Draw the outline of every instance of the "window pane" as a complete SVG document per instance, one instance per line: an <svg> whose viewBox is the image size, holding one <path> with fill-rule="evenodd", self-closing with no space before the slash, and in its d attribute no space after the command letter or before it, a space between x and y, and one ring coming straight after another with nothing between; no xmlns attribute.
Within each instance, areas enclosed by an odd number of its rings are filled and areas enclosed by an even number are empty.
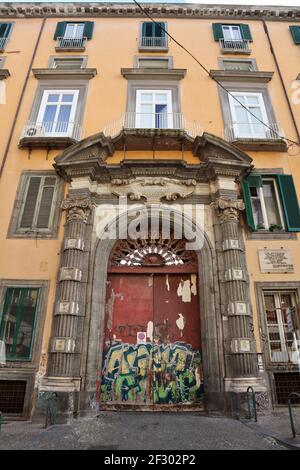
<svg viewBox="0 0 300 470"><path fill-rule="evenodd" d="M5 306L5 311L2 319L0 331L1 337L5 344L7 359L26 359L30 358L33 333L38 295L38 290L36 289L11 288L7 290Z"/></svg>
<svg viewBox="0 0 300 470"><path fill-rule="evenodd" d="M65 105L61 105L63 106L60 106L56 127L56 132L60 133L64 133L68 131L69 122L71 110L71 106Z"/></svg>
<svg viewBox="0 0 300 470"><path fill-rule="evenodd" d="M61 95L57 94L49 94L47 101L48 102L58 102L59 100L59 96Z"/></svg>
<svg viewBox="0 0 300 470"><path fill-rule="evenodd" d="M144 102L152 102L152 93L142 93L141 96L141 101Z"/></svg>
<svg viewBox="0 0 300 470"><path fill-rule="evenodd" d="M62 101L65 102L71 102L72 104L74 97L74 95L72 94L63 94L62 97Z"/></svg>
<svg viewBox="0 0 300 470"><path fill-rule="evenodd" d="M251 198L252 209L253 213L254 223L257 229L265 229L266 227L264 222L262 209L261 202L257 188L250 188Z"/></svg>
<svg viewBox="0 0 300 470"><path fill-rule="evenodd" d="M264 181L263 184L263 190L264 200L266 208L269 226L272 225L281 225L281 222L278 207L276 195L273 181Z"/></svg>
<svg viewBox="0 0 300 470"><path fill-rule="evenodd" d="M166 103L167 101L167 94L165 93L156 93L155 96L155 100L157 103L161 102Z"/></svg>

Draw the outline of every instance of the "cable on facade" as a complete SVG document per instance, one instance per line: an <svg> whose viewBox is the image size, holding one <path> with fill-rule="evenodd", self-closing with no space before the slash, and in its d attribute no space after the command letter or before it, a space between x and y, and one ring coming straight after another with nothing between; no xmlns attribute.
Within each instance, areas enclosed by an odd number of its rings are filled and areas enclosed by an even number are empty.
<svg viewBox="0 0 300 470"><path fill-rule="evenodd" d="M181 48L196 61L199 66L207 73L209 77L213 80L230 96L243 108L253 117L264 126L274 134L276 134L279 138L291 143L291 145L296 145L300 147L299 143L291 139L282 136L248 109L242 102L225 87L222 83L218 81L202 63L183 45L178 41L158 22L149 14L145 8L143 8L141 4L135 0L132 0L146 16L155 24L171 39Z"/></svg>

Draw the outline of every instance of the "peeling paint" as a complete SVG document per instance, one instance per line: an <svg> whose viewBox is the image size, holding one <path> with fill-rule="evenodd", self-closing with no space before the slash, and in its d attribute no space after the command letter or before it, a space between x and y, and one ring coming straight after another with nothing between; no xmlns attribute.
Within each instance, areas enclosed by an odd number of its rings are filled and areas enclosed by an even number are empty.
<svg viewBox="0 0 300 470"><path fill-rule="evenodd" d="M114 289L112 289L110 298L108 300L106 305L106 309L108 314L107 327L110 332L112 330L113 316L113 311L115 299L118 298L122 301L123 301L124 297L122 293L115 294Z"/></svg>
<svg viewBox="0 0 300 470"><path fill-rule="evenodd" d="M148 276L148 287L153 287L153 276L152 274Z"/></svg>
<svg viewBox="0 0 300 470"><path fill-rule="evenodd" d="M167 290L170 291L169 277L167 273L166 275L166 282Z"/></svg>
<svg viewBox="0 0 300 470"><path fill-rule="evenodd" d="M180 331L181 337L183 336L183 330L185 326L186 320L184 316L180 313L179 312L179 318L176 320L176 324Z"/></svg>
<svg viewBox="0 0 300 470"><path fill-rule="evenodd" d="M147 338L149 338L152 343L153 339L153 335L154 325L152 321L148 321L147 328L147 333L146 331Z"/></svg>
<svg viewBox="0 0 300 470"><path fill-rule="evenodd" d="M191 284L190 280L184 280L186 281L181 280L177 290L177 295L182 298L182 301L185 302L191 302L191 294L192 296L191 289Z"/></svg>
<svg viewBox="0 0 300 470"><path fill-rule="evenodd" d="M192 294L196 296L197 294L197 275L195 274L191 274L191 290Z"/></svg>

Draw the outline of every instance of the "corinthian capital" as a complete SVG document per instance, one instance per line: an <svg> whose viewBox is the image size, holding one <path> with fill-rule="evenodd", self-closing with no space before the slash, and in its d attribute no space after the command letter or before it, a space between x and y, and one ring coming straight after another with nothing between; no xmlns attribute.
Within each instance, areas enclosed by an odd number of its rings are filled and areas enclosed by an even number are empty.
<svg viewBox="0 0 300 470"><path fill-rule="evenodd" d="M92 198L84 196L85 197L69 197L63 200L61 208L67 212L67 222L72 221L81 221L87 223L88 218L92 209L94 205Z"/></svg>
<svg viewBox="0 0 300 470"><path fill-rule="evenodd" d="M232 220L239 221L239 213L245 209L244 202L240 199L236 200L220 198L212 203L213 206L217 211L221 223Z"/></svg>

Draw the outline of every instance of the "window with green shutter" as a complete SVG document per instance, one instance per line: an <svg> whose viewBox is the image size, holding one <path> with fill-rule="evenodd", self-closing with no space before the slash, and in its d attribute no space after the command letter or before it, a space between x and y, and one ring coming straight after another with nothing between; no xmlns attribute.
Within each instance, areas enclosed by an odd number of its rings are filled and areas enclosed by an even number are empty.
<svg viewBox="0 0 300 470"><path fill-rule="evenodd" d="M29 231L33 230L42 231L50 231L53 217L57 184L57 178L54 176L30 176L28 179L23 206L21 212L18 227L20 231Z"/></svg>
<svg viewBox="0 0 300 470"><path fill-rule="evenodd" d="M8 38L10 32L12 27L12 23L0 23L0 38Z"/></svg>
<svg viewBox="0 0 300 470"><path fill-rule="evenodd" d="M155 23L148 21L142 23L140 43L141 47L163 47L163 48L167 47L167 36L165 31L167 27L166 22L157 22Z"/></svg>
<svg viewBox="0 0 300 470"><path fill-rule="evenodd" d="M54 35L54 39L63 38L74 39L87 38L88 40L92 39L94 26L94 22L87 21L85 22L58 22L56 28L55 34Z"/></svg>
<svg viewBox="0 0 300 470"><path fill-rule="evenodd" d="M300 216L298 200L292 175L252 175L243 181L243 195L245 204L247 223L251 230L256 231L265 231L274 232L287 231L291 232L300 231Z"/></svg>
<svg viewBox="0 0 300 470"><path fill-rule="evenodd" d="M248 24L235 24L217 23L213 23L212 28L213 26L213 32L215 41L224 40L230 40L234 41L241 40L252 42L253 40L250 28Z"/></svg>
<svg viewBox="0 0 300 470"><path fill-rule="evenodd" d="M28 288L12 287L7 288L4 303L3 310L0 316L0 340L4 342L6 360L30 360L31 358L38 303L39 295L39 288Z"/></svg>
<svg viewBox="0 0 300 470"><path fill-rule="evenodd" d="M300 26L294 25L289 27L295 44L299 45L300 43Z"/></svg>

